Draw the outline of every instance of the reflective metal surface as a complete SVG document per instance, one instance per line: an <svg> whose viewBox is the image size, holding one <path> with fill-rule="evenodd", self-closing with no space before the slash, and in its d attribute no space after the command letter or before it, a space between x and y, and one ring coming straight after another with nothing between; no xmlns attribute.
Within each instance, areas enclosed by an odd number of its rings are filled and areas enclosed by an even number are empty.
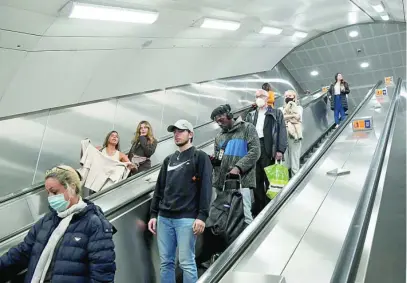
<svg viewBox="0 0 407 283"><path fill-rule="evenodd" d="M259 235L230 271L248 272L266 274L281 275L289 282L313 282L322 283L329 282L357 203L365 179L372 159L372 154L377 144L388 109L390 96L381 101L382 107L381 111L373 110L372 105L377 102L375 96L362 108L359 114L364 115L373 115L375 122L374 131L361 133L354 133L348 124L331 147L297 189L285 205ZM352 174L336 177L326 176L326 171L335 168L348 168Z"/></svg>
<svg viewBox="0 0 407 283"><path fill-rule="evenodd" d="M308 151L313 145L333 123L332 115L326 116L330 114L324 101L322 95L316 97L316 101L306 101L303 113L303 121L304 137L302 144L301 155ZM107 211L116 207L133 198L135 198L145 191L138 189L146 178L155 181L157 177L158 171L154 173L149 174L140 179L126 180L126 182L110 191L104 191L93 196L92 199L100 201L100 206ZM32 223L48 211L48 205L45 194L45 189L22 197L20 198L25 198L30 211L23 210L30 213L22 215L18 225L13 225L5 227L0 234L0 239L4 236L16 233L22 228ZM197 146L205 143L216 135L219 130L218 126L214 123L210 123L196 129L194 142ZM177 150L172 138L160 142L153 159L153 164L160 163L167 155ZM5 203L4 214L13 213L19 208L13 205L13 200L11 204ZM277 108L282 104L282 96L279 96L276 102ZM208 153L214 149L210 148Z"/></svg>
<svg viewBox="0 0 407 283"><path fill-rule="evenodd" d="M43 181L44 171L55 165L62 163L75 167L79 167L80 140L84 138L90 138L94 144L102 144L106 134L113 129L119 131L122 150L126 151L130 148L130 144L138 123L142 120L148 120L152 125L155 136L159 139L168 135L165 127L181 118L186 118L195 126L209 121L211 111L220 104L229 103L234 111L253 102L255 90L261 87L264 82L269 82L278 97L284 90L295 88L301 96L303 92L282 63L278 65L269 71L248 75L177 87L115 99L56 110L52 109L38 113L0 121L0 141L3 146L0 150L0 198L12 193L16 193L36 183ZM152 165L160 163L168 153L167 149L162 150L160 144L152 158Z"/></svg>

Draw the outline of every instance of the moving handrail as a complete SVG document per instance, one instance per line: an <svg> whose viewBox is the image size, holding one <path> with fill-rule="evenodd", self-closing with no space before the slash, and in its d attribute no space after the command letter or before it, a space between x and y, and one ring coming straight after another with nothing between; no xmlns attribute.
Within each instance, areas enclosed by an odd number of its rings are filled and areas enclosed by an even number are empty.
<svg viewBox="0 0 407 283"><path fill-rule="evenodd" d="M221 255L208 269L199 279L198 282L213 283L218 282L230 269L256 237L269 222L295 190L305 178L346 127L348 123L359 111L371 97L375 93L375 89L383 82L379 80L369 91L361 102L351 114L343 121L341 126L336 130L330 138L325 140L312 156L308 160L294 177L290 181L277 196L274 201L269 203L254 220L243 232Z"/></svg>
<svg viewBox="0 0 407 283"><path fill-rule="evenodd" d="M346 283L355 281L368 228L371 216L383 165L386 153L387 146L399 101L402 83L402 79L399 77L394 93L378 144L375 150L363 188L354 213L353 217L337 262L331 280L332 283Z"/></svg>
<svg viewBox="0 0 407 283"><path fill-rule="evenodd" d="M44 182L42 182L32 186L10 194L0 197L0 205L18 198L29 194L33 194L43 189L44 189ZM104 190L99 192L92 195L89 199L94 199L107 192L121 185L126 182L145 175L149 174L161 166L161 162L151 167L150 169L130 177ZM305 107L310 104L315 102L326 95L326 93L324 93L319 89L314 91L310 96L320 93L322 94L314 99L309 100L309 95L303 98L307 101L301 106ZM232 112L234 115L238 115L250 109L250 105L239 109ZM164 142L172 138L172 135L167 135L161 138L160 138L158 143ZM198 129L207 125L213 123L213 121L209 121L202 124L193 129Z"/></svg>
<svg viewBox="0 0 407 283"><path fill-rule="evenodd" d="M159 168L162 164L157 164L148 170L137 175L122 181L100 192L94 194L88 199L94 200L104 196L103 195L126 184L126 183L131 182L136 179L140 179L145 176L151 174ZM33 224L31 223L24 226L0 238L0 244L10 239L22 234L32 227ZM113 208L104 212L107 215L118 209L131 202L136 198L142 197L139 195L128 199L125 203L121 203L121 205ZM236 115L240 115L246 111L250 109L251 106L248 106L233 112ZM213 139L211 139L197 146L198 148L202 148L212 143L213 143ZM313 102L317 102L320 98L324 96L324 94L322 94L316 98L309 103L305 104L307 106ZM143 191L142 196L152 192L153 188L151 190ZM325 136L327 132L332 128L330 127L326 132L321 135ZM204 125L206 125L213 122L209 122ZM317 91L314 93L316 94L319 92Z"/></svg>

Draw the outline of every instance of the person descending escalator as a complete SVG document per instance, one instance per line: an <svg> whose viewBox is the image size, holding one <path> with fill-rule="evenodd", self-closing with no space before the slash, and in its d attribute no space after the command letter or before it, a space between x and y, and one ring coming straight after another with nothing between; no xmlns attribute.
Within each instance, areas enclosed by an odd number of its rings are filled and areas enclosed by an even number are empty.
<svg viewBox="0 0 407 283"><path fill-rule="evenodd" d="M338 129L340 122L346 119L346 113L348 109L348 101L347 96L350 92L349 85L343 78L342 74L338 73L335 76L335 82L331 84L328 90L331 104L331 108L334 112L334 116L336 127Z"/></svg>
<svg viewBox="0 0 407 283"><path fill-rule="evenodd" d="M258 90L256 93L256 108L248 113L245 120L255 126L256 134L260 139L261 155L256 164L256 174L255 178L256 182L256 186L253 191L254 195L254 200L253 215L257 216L267 204L269 200L266 195L266 192L269 186L269 182L265 173L264 168L274 164L276 160L282 160L287 147L287 137L283 114L279 109L275 109L270 105L268 103L270 94L263 90Z"/></svg>
<svg viewBox="0 0 407 283"><path fill-rule="evenodd" d="M175 261L177 246L179 250L179 265L183 272L183 283L195 283L198 279L197 267L195 260L195 245L197 236L205 231L205 222L208 216L212 193L212 166L208 155L202 151L195 148L192 144L194 132L192 124L185 120L180 120L167 128L168 132L173 132L175 144L179 147L177 151L165 158L158 177L151 204L150 212L151 218L148 224L148 228L152 233L157 235L158 247L160 258L160 283L175 283Z"/></svg>
<svg viewBox="0 0 407 283"><path fill-rule="evenodd" d="M216 258L216 253L223 252L252 221L253 219L251 211L251 189L255 187L255 166L260 154L260 148L259 139L255 128L252 124L244 122L241 117L234 118L229 104L218 106L214 109L210 118L220 126L221 130L215 139L214 148L214 153L211 157L214 170L213 180L216 196L212 204L203 239L203 250L196 262L202 265L208 261L213 254Z"/></svg>

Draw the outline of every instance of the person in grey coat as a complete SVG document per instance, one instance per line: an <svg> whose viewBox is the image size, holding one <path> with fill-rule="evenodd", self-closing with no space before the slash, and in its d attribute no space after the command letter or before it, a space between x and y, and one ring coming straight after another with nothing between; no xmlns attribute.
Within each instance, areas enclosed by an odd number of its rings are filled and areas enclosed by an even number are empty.
<svg viewBox="0 0 407 283"><path fill-rule="evenodd" d="M215 153L213 158L218 160L220 166L214 166L213 179L213 186L218 190L222 190L225 180L227 174L241 175L242 184L243 207L244 205L245 222L249 225L253 219L251 211L251 195L250 190L256 187L256 173L255 169L256 163L260 156L260 142L255 127L251 124L243 121L241 117L234 119L231 113L230 105L226 104L220 106L213 110L211 117L221 128L221 132L215 137L214 149Z"/></svg>

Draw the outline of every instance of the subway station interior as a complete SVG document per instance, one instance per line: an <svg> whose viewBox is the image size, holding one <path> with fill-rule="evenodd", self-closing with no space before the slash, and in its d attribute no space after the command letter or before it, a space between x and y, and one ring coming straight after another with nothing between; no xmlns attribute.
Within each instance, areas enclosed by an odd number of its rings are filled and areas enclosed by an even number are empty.
<svg viewBox="0 0 407 283"><path fill-rule="evenodd" d="M283 1L249 0L80 0L0 0L0 256L22 242L33 225L50 211L44 181L46 171L60 164L81 168L81 140L88 139L95 145L102 145L107 133L113 130L120 134L121 152L128 153L139 121L148 121L158 142L155 152L151 157L151 168L119 181L87 197L92 202L102 209L106 218L117 230L113 236L116 258L115 283L160 282L160 262L156 237L147 231L138 231L137 221L149 223L150 205L159 171L165 158L177 150L172 134L166 128L179 119L186 119L194 125L194 146L210 155L214 152L214 139L221 129L211 118L211 111L222 104L229 104L236 118L251 110L256 92L267 82L275 95L275 108L283 106L285 91L294 90L303 109L302 122L303 133L300 170L231 245L205 270L199 270L199 283L232 282L329 283L399 283L406 282L406 107L407 90L406 75L406 5L404 0L293 0ZM336 129L328 90L338 72L349 85L347 118ZM24 267L11 278L3 279L11 283L26 282ZM197 237L196 256L207 245ZM182 271L177 267L177 282L182 282ZM363 127L356 126L355 121L365 121ZM143 241L147 239L150 244L148 250ZM146 262L146 258L151 259L151 267Z"/></svg>

